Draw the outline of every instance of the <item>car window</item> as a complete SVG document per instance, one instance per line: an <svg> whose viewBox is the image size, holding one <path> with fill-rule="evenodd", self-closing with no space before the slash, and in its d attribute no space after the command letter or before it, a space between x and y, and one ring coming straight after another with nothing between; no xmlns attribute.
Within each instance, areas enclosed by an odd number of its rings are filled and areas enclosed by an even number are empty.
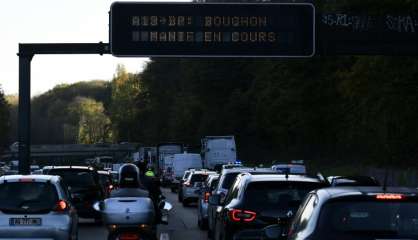
<svg viewBox="0 0 418 240"><path fill-rule="evenodd" d="M215 190L219 182L219 179L216 179L212 181L210 186L210 190L212 191Z"/></svg>
<svg viewBox="0 0 418 240"><path fill-rule="evenodd" d="M343 201L333 202L325 204L320 214L318 225L318 230L316 236L323 236L319 239L339 239L356 236L356 239L370 239L370 236L380 236L379 239L418 239L418 204L417 202L367 201Z"/></svg>
<svg viewBox="0 0 418 240"><path fill-rule="evenodd" d="M291 226L289 231L289 235L293 235L297 232L301 232L302 231L307 227L308 223L314 212L314 209L317 204L318 199L317 199L316 195L312 194L308 198L303 206L303 208L299 209L299 210Z"/></svg>
<svg viewBox="0 0 418 240"><path fill-rule="evenodd" d="M208 175L206 174L193 174L190 179L190 183L193 184L197 182L203 182L207 179Z"/></svg>
<svg viewBox="0 0 418 240"><path fill-rule="evenodd" d="M249 184L245 193L245 207L254 210L284 210L282 211L291 210L296 211L299 207L303 200L309 192L315 189L322 187L321 183L295 182L286 181L282 182L254 182Z"/></svg>
<svg viewBox="0 0 418 240"><path fill-rule="evenodd" d="M233 172L235 173L231 173L225 174L225 175L222 182L222 186L220 186L224 189L225 189L229 190L234 181L236 177L236 176L240 174L240 172Z"/></svg>
<svg viewBox="0 0 418 240"><path fill-rule="evenodd" d="M61 176L65 183L69 186L73 188L87 188L91 187L96 186L96 183L92 171L86 170L57 169L53 169L48 173L51 175L56 175Z"/></svg>
<svg viewBox="0 0 418 240"><path fill-rule="evenodd" d="M7 213L36 213L47 212L51 210L55 205L58 201L58 197L56 187L50 183L36 182L13 182L9 183L5 183L0 185L0 210Z"/></svg>
<svg viewBox="0 0 418 240"><path fill-rule="evenodd" d="M231 191L229 191L224 201L225 204L227 204L231 202L232 200L237 198L240 187L241 178L237 178L233 184L232 188L231 186Z"/></svg>

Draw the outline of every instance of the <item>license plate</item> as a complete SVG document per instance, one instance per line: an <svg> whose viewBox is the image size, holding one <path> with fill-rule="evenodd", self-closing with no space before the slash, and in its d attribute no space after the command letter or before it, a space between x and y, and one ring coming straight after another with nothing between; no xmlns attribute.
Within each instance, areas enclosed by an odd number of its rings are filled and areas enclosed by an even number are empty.
<svg viewBox="0 0 418 240"><path fill-rule="evenodd" d="M140 240L140 238L138 234L134 233L123 233L119 235L117 239L120 240Z"/></svg>
<svg viewBox="0 0 418 240"><path fill-rule="evenodd" d="M9 224L12 226L37 226L41 225L41 218L10 218L9 220Z"/></svg>

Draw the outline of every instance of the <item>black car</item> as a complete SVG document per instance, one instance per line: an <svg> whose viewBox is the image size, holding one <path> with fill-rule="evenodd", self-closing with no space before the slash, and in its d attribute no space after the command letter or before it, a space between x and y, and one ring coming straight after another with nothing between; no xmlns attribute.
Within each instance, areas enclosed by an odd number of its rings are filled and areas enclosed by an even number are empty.
<svg viewBox="0 0 418 240"><path fill-rule="evenodd" d="M332 176L327 178L330 183L330 185L334 187L341 186L380 186L380 184L375 178L368 176Z"/></svg>
<svg viewBox="0 0 418 240"><path fill-rule="evenodd" d="M250 173L255 175L258 174L278 174L278 172L273 170L269 168L268 169L262 168L233 168L231 169L226 169L222 170L221 174L220 174L218 183L213 193L220 196L220 204L223 203L224 199L235 180L238 175L242 173ZM208 238L212 238L216 223L216 212L218 208L218 205L209 204L207 210L208 218L207 216L208 230Z"/></svg>
<svg viewBox="0 0 418 240"><path fill-rule="evenodd" d="M232 239L235 233L248 229L262 229L268 225L275 224L279 221L285 224L290 222L306 195L312 190L328 186L326 183L317 178L298 175L285 175L281 174L271 175L254 175L246 173L238 176L227 195L223 204L217 211L216 227L214 234L216 240ZM208 202L214 205L218 205L220 200L220 196L213 195Z"/></svg>
<svg viewBox="0 0 418 240"><path fill-rule="evenodd" d="M382 187L337 187L317 190L310 193L304 201L293 220L289 230L284 229L278 225L273 225L264 229L262 233L263 239L312 240L350 240L401 239L403 240L418 239L418 190L410 188L389 188L385 189ZM248 231L236 235L235 239L249 239L247 236L252 233Z"/></svg>
<svg viewBox="0 0 418 240"><path fill-rule="evenodd" d="M105 196L105 194L100 182L100 178L98 173L95 169L91 167L79 166L51 166L43 168L44 174L51 175L57 175L62 177L67 186L69 186L72 197L72 201L77 210L80 217L85 218L93 218L97 221L101 221L101 217L99 213L93 209L93 204L98 201L103 200Z"/></svg>

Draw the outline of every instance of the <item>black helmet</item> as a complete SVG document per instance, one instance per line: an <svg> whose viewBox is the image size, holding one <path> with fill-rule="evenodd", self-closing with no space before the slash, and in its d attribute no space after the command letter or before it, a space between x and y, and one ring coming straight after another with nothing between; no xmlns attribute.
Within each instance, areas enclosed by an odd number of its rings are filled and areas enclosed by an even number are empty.
<svg viewBox="0 0 418 240"><path fill-rule="evenodd" d="M139 171L138 167L133 164L125 164L120 167L119 172L119 186L122 188L137 188L140 186Z"/></svg>

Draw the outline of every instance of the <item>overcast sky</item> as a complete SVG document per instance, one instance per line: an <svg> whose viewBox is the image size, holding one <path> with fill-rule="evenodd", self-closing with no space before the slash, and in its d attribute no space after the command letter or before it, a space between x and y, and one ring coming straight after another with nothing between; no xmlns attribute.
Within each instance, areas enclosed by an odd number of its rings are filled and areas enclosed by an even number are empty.
<svg viewBox="0 0 418 240"><path fill-rule="evenodd" d="M108 13L112 0L11 0L9 1L2 1L0 9L0 84L6 94L14 94L18 92L18 58L16 54L18 50L18 43L55 43L76 42L85 43L108 42ZM32 96L42 93L61 83L71 83L86 80L98 79L111 80L118 63L124 64L129 72L137 72L141 71L147 58L117 58L110 55L36 55L32 61Z"/></svg>

